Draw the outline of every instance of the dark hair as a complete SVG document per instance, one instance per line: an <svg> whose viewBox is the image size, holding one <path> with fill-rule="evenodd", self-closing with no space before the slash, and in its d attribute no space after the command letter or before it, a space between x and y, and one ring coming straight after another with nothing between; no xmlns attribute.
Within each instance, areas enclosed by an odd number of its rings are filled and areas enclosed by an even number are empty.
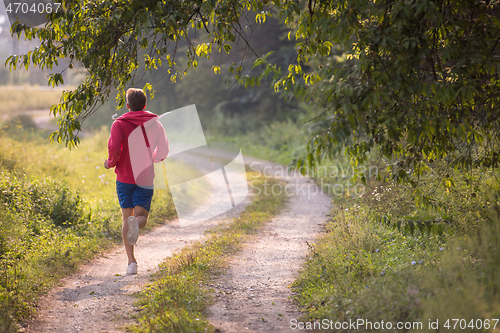
<svg viewBox="0 0 500 333"><path fill-rule="evenodd" d="M129 105L130 110L133 111L142 111L144 108L146 104L147 99L146 95L142 89L133 88L129 88L126 93L126 100Z"/></svg>

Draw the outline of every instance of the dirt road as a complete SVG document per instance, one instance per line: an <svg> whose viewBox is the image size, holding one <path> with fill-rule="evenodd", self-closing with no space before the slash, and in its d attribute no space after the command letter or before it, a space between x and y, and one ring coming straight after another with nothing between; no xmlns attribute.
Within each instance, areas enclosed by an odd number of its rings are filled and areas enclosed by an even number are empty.
<svg viewBox="0 0 500 333"><path fill-rule="evenodd" d="M284 167L271 163L245 157L245 161L252 164L252 169L265 170L267 175L279 176L287 181L287 185L282 187L290 196L286 209L278 216L258 235L258 241L247 245L241 254L234 258L229 269L216 286L217 302L211 307L209 320L223 332L248 332L255 331L284 332L289 331L289 320L298 317L297 310L289 298L291 292L289 287L307 253L306 241L312 242L317 234L321 232L331 201L329 197L319 192L313 181L294 175L282 177ZM207 221L182 227L175 220L140 236L136 248L136 256L139 266L139 275L125 275L127 258L121 246L113 249L101 257L82 267L79 273L62 280L59 285L41 300L37 317L24 328L28 332L121 332L120 328L135 321L130 317L137 309L132 305L135 301L133 294L149 282L149 275L157 269L159 263L178 249L203 237L206 229L218 225L239 214L251 199L247 198L244 202L226 214ZM267 188L269 192L280 188Z"/></svg>
<svg viewBox="0 0 500 333"><path fill-rule="evenodd" d="M81 268L80 272L61 281L62 282L40 301L37 318L28 324L26 332L86 332L90 333L103 332L122 332L119 327L136 322L130 316L137 310L133 305L136 299L131 295L139 290L150 281L149 275L155 271L162 260L171 255L177 249L202 238L206 229L215 226L240 213L249 200L224 216L188 226L181 227L176 220L159 227L139 237L136 248L136 257L138 261L139 275L125 275L127 259L124 249L120 246L108 252L102 256Z"/></svg>
<svg viewBox="0 0 500 333"><path fill-rule="evenodd" d="M284 211L273 219L258 236L256 242L247 245L242 252L231 261L230 267L216 286L215 304L210 307L209 321L222 332L294 332L290 328L290 320L298 318L300 314L290 298L292 295L290 287L308 251L307 242L311 243L323 229L331 202L330 198L320 190L312 180L293 174L282 178L287 181L287 186L268 188L269 192L283 190L290 194L289 201ZM266 168L267 174L282 175L281 166L254 161L253 167Z"/></svg>

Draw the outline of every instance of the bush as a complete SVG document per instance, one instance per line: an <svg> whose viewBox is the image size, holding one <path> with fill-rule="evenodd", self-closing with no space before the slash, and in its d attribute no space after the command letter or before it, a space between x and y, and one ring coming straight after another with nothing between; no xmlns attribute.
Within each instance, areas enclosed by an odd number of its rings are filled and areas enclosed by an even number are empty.
<svg viewBox="0 0 500 333"><path fill-rule="evenodd" d="M29 183L28 190L34 203L34 212L37 212L50 218L56 226L67 226L74 225L80 222L83 214L82 203L79 192L70 190L66 182L62 181L62 182L46 179L42 183L36 180Z"/></svg>
<svg viewBox="0 0 500 333"><path fill-rule="evenodd" d="M8 332L11 323L27 318L32 314L38 297L49 290L59 279L73 272L81 262L90 260L100 251L121 242L121 214L117 201L111 171L102 171L102 161L107 153L108 131L102 131L91 137L83 139L78 149L68 150L62 145L50 145L46 140L47 135L36 130L25 130L16 128L12 131L0 133L0 220L0 315L0 332ZM171 216L176 212L169 194L161 192L154 196L155 202L149 225L164 222L166 215Z"/></svg>
<svg viewBox="0 0 500 333"><path fill-rule="evenodd" d="M0 332L8 332L11 318L20 319L29 315L38 294L50 288L54 281L75 269L77 263L83 259L91 257L99 247L104 245L106 238L101 235L101 226L96 226L94 231L89 225L84 224L83 213L85 206L77 191L71 190L64 181L46 180L30 180L25 176L5 171L0 174L0 209L0 312L5 314L0 320Z"/></svg>
<svg viewBox="0 0 500 333"><path fill-rule="evenodd" d="M21 179L14 174L7 172L2 172L0 176L0 201L6 208L22 215L26 217L38 214L51 220L54 225L65 227L78 224L82 220L83 208L82 202L79 193L75 191L71 191L65 182L48 179L41 181L37 180L29 181L25 178Z"/></svg>

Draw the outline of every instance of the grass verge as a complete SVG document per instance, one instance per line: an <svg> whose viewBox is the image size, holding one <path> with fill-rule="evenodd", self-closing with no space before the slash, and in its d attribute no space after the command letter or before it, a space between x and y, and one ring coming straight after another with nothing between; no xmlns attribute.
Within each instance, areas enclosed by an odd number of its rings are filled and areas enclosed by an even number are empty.
<svg viewBox="0 0 500 333"><path fill-rule="evenodd" d="M145 289L140 296L141 300L137 303L142 309L138 326L128 327L129 332L209 332L214 330L206 319L205 311L211 300L210 282L222 273L228 257L240 250L241 246L281 209L285 201L285 195L265 195L263 190L258 194L241 215L230 223L211 230L207 239L202 242L197 242L173 255L162 264L159 272L154 275L154 282ZM264 187L264 182L276 183L276 179L253 181L254 186Z"/></svg>
<svg viewBox="0 0 500 333"><path fill-rule="evenodd" d="M492 180L494 171L473 170L466 176L472 178L462 184L458 180L452 189L436 190L435 182L423 183L421 191L433 190L441 208L415 205L413 188L402 184L369 178L363 195L356 195L353 191L333 196L336 207L331 210L332 217L326 227L326 233L312 246L309 259L292 287L303 310L302 320L306 329L341 332L417 331L482 331L500 330L500 324L495 326L500 318L500 216L498 187ZM330 179L336 185L346 185L352 177ZM354 326L341 326L346 322L361 323ZM446 210L446 223L443 214L442 210Z"/></svg>
<svg viewBox="0 0 500 333"><path fill-rule="evenodd" d="M421 286L418 280L419 271L439 260L439 249L443 247L443 241L436 235L417 237L407 236L378 222L373 220L368 209L354 203L332 209L333 217L326 226L327 234L313 245L310 258L300 276L294 283L294 289L298 294L296 299L304 309L303 321L320 321L324 319L340 322L361 319L373 322L389 322L419 321L419 301L418 291Z"/></svg>

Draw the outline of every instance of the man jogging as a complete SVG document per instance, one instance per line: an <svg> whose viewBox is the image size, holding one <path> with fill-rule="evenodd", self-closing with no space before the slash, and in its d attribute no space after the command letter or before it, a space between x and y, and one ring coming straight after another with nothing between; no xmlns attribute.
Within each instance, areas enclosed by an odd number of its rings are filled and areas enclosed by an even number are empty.
<svg viewBox="0 0 500 333"><path fill-rule="evenodd" d="M153 163L161 162L167 157L169 150L169 144L163 127L159 121L157 115L145 110L147 99L143 89L129 88L126 93L126 99L128 112L119 117L112 125L110 138L108 144L108 159L103 163L106 169L114 167L117 175L116 188L120 206L122 210L123 217L122 236L128 259L127 274L137 274L137 264L134 254L134 246L139 234L139 229L143 229L146 225L154 191L153 187L154 171Z"/></svg>

